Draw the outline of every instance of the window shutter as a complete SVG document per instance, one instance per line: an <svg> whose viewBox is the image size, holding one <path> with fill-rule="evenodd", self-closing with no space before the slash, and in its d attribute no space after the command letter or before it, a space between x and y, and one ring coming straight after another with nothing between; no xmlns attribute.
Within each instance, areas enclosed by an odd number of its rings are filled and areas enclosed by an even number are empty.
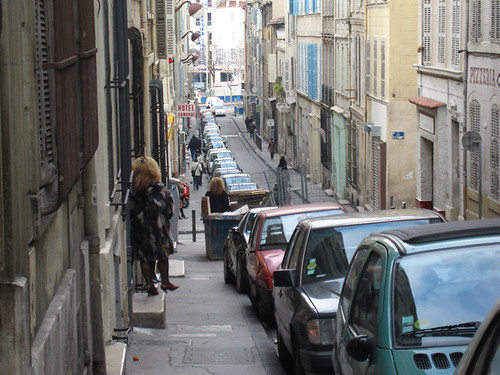
<svg viewBox="0 0 500 375"><path fill-rule="evenodd" d="M445 55L446 33L446 0L439 0L438 9L438 51L437 62L439 66L443 67L445 64Z"/></svg>
<svg viewBox="0 0 500 375"><path fill-rule="evenodd" d="M491 41L494 43L500 43L500 0L491 0Z"/></svg>
<svg viewBox="0 0 500 375"><path fill-rule="evenodd" d="M156 0L156 13L157 45L158 57L161 59L167 59L167 40L166 21L165 0Z"/></svg>
<svg viewBox="0 0 500 375"><path fill-rule="evenodd" d="M498 105L493 105L491 113L491 144L490 148L491 158L491 169L490 184L491 182L490 194L492 199L498 202L500 202L500 134L500 110Z"/></svg>
<svg viewBox="0 0 500 375"><path fill-rule="evenodd" d="M478 192L479 186L479 151L471 151L470 154L470 187ZM473 100L470 105L470 119L471 130L480 133L480 106L479 101Z"/></svg>
<svg viewBox="0 0 500 375"><path fill-rule="evenodd" d="M38 108L38 117L39 139L41 186L44 186L57 179L55 155L55 147L53 115L53 111L50 94L51 90L51 73L41 67L49 62L48 37L48 27L45 4L45 0L35 1L35 25L36 41L35 48L37 71L36 69L37 86Z"/></svg>
<svg viewBox="0 0 500 375"><path fill-rule="evenodd" d="M472 0L472 31L471 29L472 35L472 40L476 42L480 41L480 40L482 36L482 32L481 27L482 29L481 10L481 0Z"/></svg>
<svg viewBox="0 0 500 375"><path fill-rule="evenodd" d="M431 36L432 31L431 18L432 13L431 12L431 0L424 0L423 11L423 26L422 24L423 34L423 65L431 65L431 40L432 34Z"/></svg>
<svg viewBox="0 0 500 375"><path fill-rule="evenodd" d="M459 69L460 61L460 56L458 51L460 50L460 41L461 19L461 9L460 5L462 0L454 0L453 5L452 26L452 30L451 63L453 68L457 70Z"/></svg>
<svg viewBox="0 0 500 375"><path fill-rule="evenodd" d="M371 88L371 70L370 72L371 64L371 50L370 41L366 39L365 50L365 70L366 79L365 83L366 87L366 92L370 94Z"/></svg>
<svg viewBox="0 0 500 375"><path fill-rule="evenodd" d="M377 39L374 39L373 44L373 87L372 91L373 95L378 96L378 43Z"/></svg>
<svg viewBox="0 0 500 375"><path fill-rule="evenodd" d="M175 56L176 35L175 32L175 5L174 0L166 0L165 7L165 12L166 16L165 17L166 39L166 48L167 58L174 58Z"/></svg>
<svg viewBox="0 0 500 375"><path fill-rule="evenodd" d="M385 98L385 91L386 75L385 56L385 40L381 40L381 49L380 54L381 52L381 69L380 73L381 79L381 98Z"/></svg>

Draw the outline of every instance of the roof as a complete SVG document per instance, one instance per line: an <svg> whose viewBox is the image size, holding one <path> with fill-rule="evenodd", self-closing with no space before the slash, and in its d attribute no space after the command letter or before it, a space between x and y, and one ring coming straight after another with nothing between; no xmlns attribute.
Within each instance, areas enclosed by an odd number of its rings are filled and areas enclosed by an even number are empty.
<svg viewBox="0 0 500 375"><path fill-rule="evenodd" d="M432 109L447 105L446 104L446 103L435 100L430 98L424 97L416 97L414 98L410 98L409 101L411 103L425 108Z"/></svg>
<svg viewBox="0 0 500 375"><path fill-rule="evenodd" d="M303 213L315 211L319 211L337 209L344 209L344 207L338 204L325 202L323 203L315 203L311 204L295 205L285 206L270 210L259 213L264 215L267 217L273 217L291 214Z"/></svg>
<svg viewBox="0 0 500 375"><path fill-rule="evenodd" d="M312 229L328 228L329 227L358 225L361 223L372 223L392 221L399 221L421 219L437 219L446 220L440 215L433 211L425 209L393 209L389 210L367 211L350 213L341 215L330 216L315 218L310 218L304 221L304 225L310 225Z"/></svg>

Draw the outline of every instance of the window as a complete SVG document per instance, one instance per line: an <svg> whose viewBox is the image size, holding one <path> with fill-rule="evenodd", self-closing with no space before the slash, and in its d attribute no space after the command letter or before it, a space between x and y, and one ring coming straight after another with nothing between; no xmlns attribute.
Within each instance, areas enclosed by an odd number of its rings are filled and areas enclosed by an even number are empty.
<svg viewBox="0 0 500 375"><path fill-rule="evenodd" d="M423 54L422 59L423 65L431 65L431 43L432 33L431 14L432 16L431 9L431 4L432 6L431 0L424 0L423 5L423 19L422 26L423 34L422 38L423 42Z"/></svg>
<svg viewBox="0 0 500 375"><path fill-rule="evenodd" d="M212 24L212 15L211 13L207 13L207 26L211 26Z"/></svg>
<svg viewBox="0 0 500 375"><path fill-rule="evenodd" d="M352 304L349 322L359 333L375 334L377 330L378 307L379 305L381 284L382 270L382 257L377 252L371 252L363 270L359 277L358 286Z"/></svg>
<svg viewBox="0 0 500 375"><path fill-rule="evenodd" d="M471 188L477 191L479 190L479 151L471 151L470 154L470 182L469 184ZM471 130L480 133L480 106L479 101L473 100L470 105L470 111L469 109L470 118L469 118Z"/></svg>
<svg viewBox="0 0 500 375"><path fill-rule="evenodd" d="M374 96L378 96L378 47L378 43L377 39L374 39L373 44L373 57L372 55L373 63L373 85L372 92Z"/></svg>
<svg viewBox="0 0 500 375"><path fill-rule="evenodd" d="M498 105L493 105L491 112L491 143L490 147L491 159L491 173L490 180L491 186L490 190L491 198L496 201L500 203L500 151L499 147L500 141L500 110Z"/></svg>
<svg viewBox="0 0 500 375"><path fill-rule="evenodd" d="M380 91L380 95L383 100L385 98L385 94L386 84L385 86L386 81L386 77L385 52L386 49L385 40L381 40L381 47L380 45L381 50L380 53L381 57L380 78L381 76L380 82L381 86Z"/></svg>

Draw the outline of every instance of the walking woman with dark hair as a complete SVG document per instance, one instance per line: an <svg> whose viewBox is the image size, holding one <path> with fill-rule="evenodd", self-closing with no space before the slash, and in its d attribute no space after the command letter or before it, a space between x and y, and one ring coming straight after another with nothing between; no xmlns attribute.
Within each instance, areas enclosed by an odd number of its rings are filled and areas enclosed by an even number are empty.
<svg viewBox="0 0 500 375"><path fill-rule="evenodd" d="M165 292L179 288L169 281L169 255L174 251L172 239L170 233L170 220L174 211L173 201L169 191L161 181L161 172L156 161L150 157L140 157L133 162L132 167L134 173L133 178L133 190L130 200L131 242L135 259L139 259L142 273L145 279L148 295L157 295L158 291L153 282L154 270L154 264L157 260L161 278L161 288Z"/></svg>

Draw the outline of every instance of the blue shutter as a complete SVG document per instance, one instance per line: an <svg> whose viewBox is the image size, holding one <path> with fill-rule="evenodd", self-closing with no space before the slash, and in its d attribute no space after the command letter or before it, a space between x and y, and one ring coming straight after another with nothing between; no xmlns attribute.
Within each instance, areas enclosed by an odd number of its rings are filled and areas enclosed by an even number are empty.
<svg viewBox="0 0 500 375"><path fill-rule="evenodd" d="M310 0L305 0L305 6L304 13L306 14L310 13Z"/></svg>

